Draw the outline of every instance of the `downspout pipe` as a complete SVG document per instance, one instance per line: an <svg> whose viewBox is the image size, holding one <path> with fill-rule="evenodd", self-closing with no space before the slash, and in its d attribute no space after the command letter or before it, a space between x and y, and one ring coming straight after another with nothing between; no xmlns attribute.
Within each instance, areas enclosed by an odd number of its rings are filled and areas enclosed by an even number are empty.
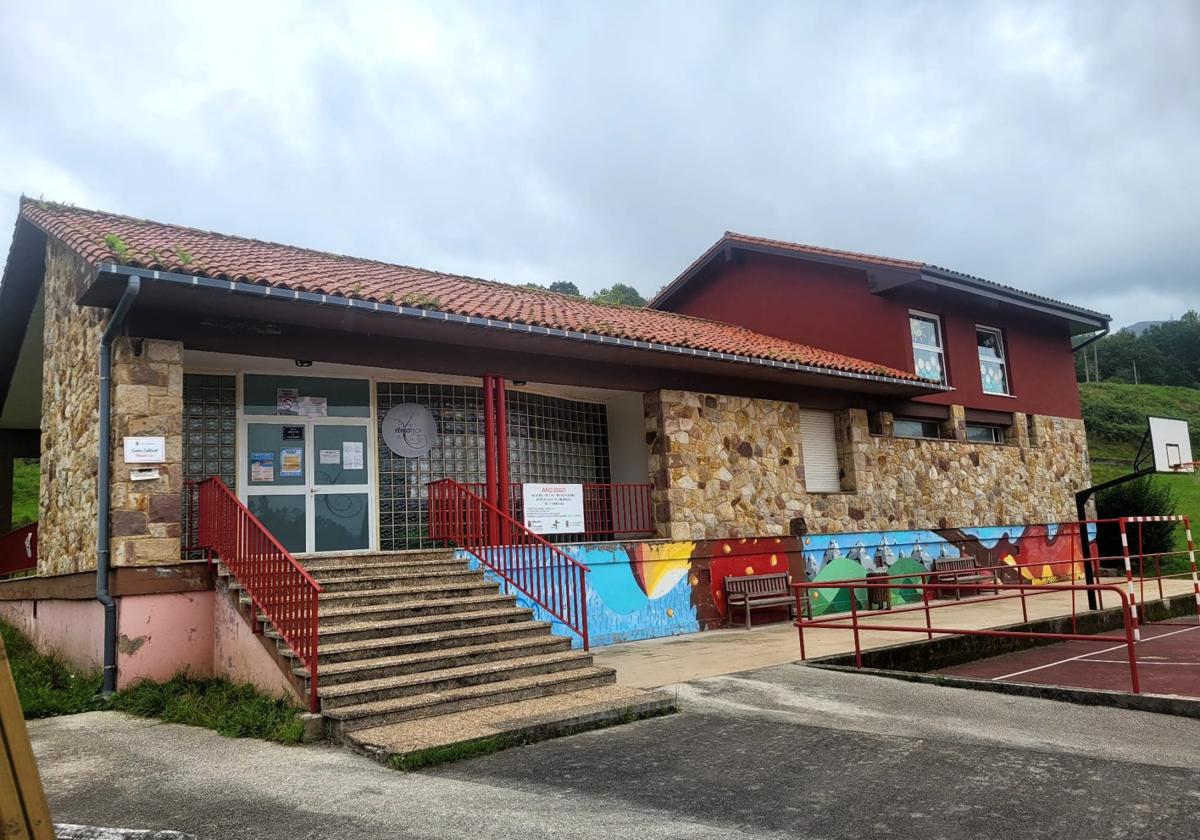
<svg viewBox="0 0 1200 840"><path fill-rule="evenodd" d="M116 689L117 667L117 639L116 604L109 591L110 549L111 427L111 405L112 343L122 329L127 314L140 290L141 281L139 277L131 276L121 297L111 314L100 341L100 371L97 516L97 600L103 605L104 613L102 697L112 696Z"/></svg>

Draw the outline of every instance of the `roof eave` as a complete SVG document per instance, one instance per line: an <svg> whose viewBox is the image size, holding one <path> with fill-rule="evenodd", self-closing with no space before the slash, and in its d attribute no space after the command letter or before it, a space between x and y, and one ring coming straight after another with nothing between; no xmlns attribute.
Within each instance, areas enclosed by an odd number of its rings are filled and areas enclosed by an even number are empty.
<svg viewBox="0 0 1200 840"><path fill-rule="evenodd" d="M910 389L916 395L937 393L951 389L936 384L879 374L864 373L724 352L698 349L674 345L481 317L317 293L304 292L257 284L149 269L104 262L97 266L99 275L124 277L135 276L155 282L277 300L418 319L427 323L440 322L639 350L768 368L867 383L873 383ZM108 305L97 294L86 301L95 305Z"/></svg>
<svg viewBox="0 0 1200 840"><path fill-rule="evenodd" d="M926 265L921 271L920 279L935 285L953 289L1065 319L1084 328L1081 332L1088 332L1107 328L1112 316L1068 304L1054 301L1015 289L1004 288L985 280L938 267Z"/></svg>

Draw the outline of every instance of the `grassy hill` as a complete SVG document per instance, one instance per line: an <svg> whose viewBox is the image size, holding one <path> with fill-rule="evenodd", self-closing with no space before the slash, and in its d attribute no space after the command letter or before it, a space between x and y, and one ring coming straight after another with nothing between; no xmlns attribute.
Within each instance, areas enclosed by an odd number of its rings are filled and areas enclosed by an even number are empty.
<svg viewBox="0 0 1200 840"><path fill-rule="evenodd" d="M1092 462L1093 481L1099 483L1129 472L1147 426L1147 415L1174 417L1189 421L1194 453L1200 457L1200 390L1181 387L1108 383L1079 385ZM1168 484L1177 496L1177 513L1190 515L1195 521L1200 515L1200 482L1192 475L1168 476L1154 476L1154 481Z"/></svg>
<svg viewBox="0 0 1200 840"><path fill-rule="evenodd" d="M38 460L16 459L14 465L13 527L16 528L38 519L39 469Z"/></svg>

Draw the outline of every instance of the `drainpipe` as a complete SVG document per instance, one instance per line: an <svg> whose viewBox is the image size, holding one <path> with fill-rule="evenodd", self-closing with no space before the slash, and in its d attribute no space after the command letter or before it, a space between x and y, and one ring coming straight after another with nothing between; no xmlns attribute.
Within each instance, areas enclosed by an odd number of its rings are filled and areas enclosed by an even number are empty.
<svg viewBox="0 0 1200 840"><path fill-rule="evenodd" d="M117 672L117 648L116 604L109 591L110 545L111 405L111 344L121 330L126 316L140 289L140 277L129 277L125 291L111 314L100 343L99 440L98 465L97 558L97 597L104 609L103 660L103 675L102 696L107 697L115 693Z"/></svg>

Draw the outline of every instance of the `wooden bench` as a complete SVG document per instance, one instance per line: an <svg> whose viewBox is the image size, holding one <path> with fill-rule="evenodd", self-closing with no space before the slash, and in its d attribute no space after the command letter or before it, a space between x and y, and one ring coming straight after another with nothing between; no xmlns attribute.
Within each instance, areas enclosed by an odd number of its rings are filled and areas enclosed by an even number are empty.
<svg viewBox="0 0 1200 840"><path fill-rule="evenodd" d="M746 629L751 629L751 613L752 609L788 606L790 617L794 620L796 616L797 595L791 588L790 574L785 573L773 573L760 575L726 576L723 581L727 612L727 623L731 627L735 605L744 609ZM811 619L811 606L807 595L801 595L800 600L804 605Z"/></svg>
<svg viewBox="0 0 1200 840"><path fill-rule="evenodd" d="M974 558L942 558L935 561L933 570L934 574L932 581L935 585L948 584L989 584L996 585L996 577L990 572L980 571ZM953 586L946 586L953 592L956 600L961 600L962 590ZM979 592L983 589L971 589L970 592ZM997 587L991 591L999 592Z"/></svg>

